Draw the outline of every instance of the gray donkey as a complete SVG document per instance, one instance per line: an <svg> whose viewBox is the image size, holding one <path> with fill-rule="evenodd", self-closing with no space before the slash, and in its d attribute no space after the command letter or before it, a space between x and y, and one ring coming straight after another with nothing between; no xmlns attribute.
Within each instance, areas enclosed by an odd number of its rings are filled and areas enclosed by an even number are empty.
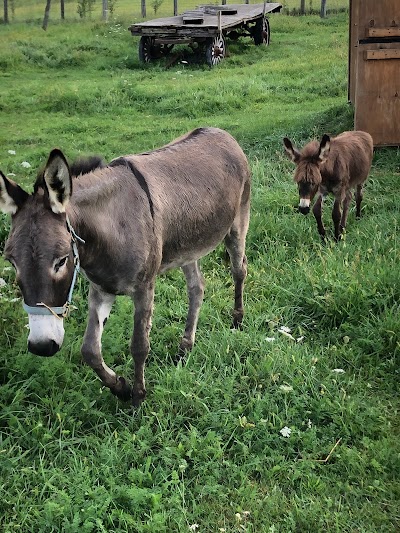
<svg viewBox="0 0 400 533"><path fill-rule="evenodd" d="M217 128L199 128L152 152L116 158L108 165L73 177L66 159L59 149L52 150L42 175L37 178L32 196L0 172L0 209L12 215L11 231L5 247L5 256L15 268L17 279L29 317L28 350L37 355L52 356L61 348L64 335L63 321L68 309L80 264L90 282L88 322L82 345L83 358L95 371L106 386L121 400L131 399L134 405L139 405L145 396L144 366L149 350L149 342L156 275L180 266L186 277L189 307L185 330L180 345L180 354L192 348L204 292L204 280L197 261L224 240L231 262L231 269L235 285L233 321L235 327L240 326L243 316L243 288L247 270L245 243L249 222L250 194L250 173L247 160L241 148L230 134ZM134 301L134 330L130 346L135 365L133 386L106 365L101 353L101 336L116 295L129 295Z"/></svg>

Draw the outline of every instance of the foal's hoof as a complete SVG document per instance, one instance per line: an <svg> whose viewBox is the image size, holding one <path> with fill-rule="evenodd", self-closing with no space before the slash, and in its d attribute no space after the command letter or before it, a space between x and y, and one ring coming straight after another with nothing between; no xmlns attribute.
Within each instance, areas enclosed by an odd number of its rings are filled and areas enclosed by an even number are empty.
<svg viewBox="0 0 400 533"><path fill-rule="evenodd" d="M240 329L240 330L244 327L242 326L243 316L244 314L242 310L234 310L233 313L232 317L233 321L233 328L236 329Z"/></svg>
<svg viewBox="0 0 400 533"><path fill-rule="evenodd" d="M114 387L110 387L110 391L119 399L126 402L130 400L132 396L132 388L128 382L122 377L118 377L117 383Z"/></svg>
<svg viewBox="0 0 400 533"><path fill-rule="evenodd" d="M173 363L177 366L180 362L184 363L186 359L187 354L191 351L193 347L193 343L190 341L186 339L182 339L180 343L179 348L177 353L173 358Z"/></svg>
<svg viewBox="0 0 400 533"><path fill-rule="evenodd" d="M146 391L147 390L143 389L139 391L133 391L132 394L131 399L132 397L132 403L133 407L137 408L140 407L141 403L142 403L146 396Z"/></svg>

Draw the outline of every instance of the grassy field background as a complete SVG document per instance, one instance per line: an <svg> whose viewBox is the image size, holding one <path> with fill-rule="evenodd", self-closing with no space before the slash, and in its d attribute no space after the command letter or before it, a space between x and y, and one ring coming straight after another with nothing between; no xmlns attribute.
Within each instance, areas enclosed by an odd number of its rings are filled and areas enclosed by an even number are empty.
<svg viewBox="0 0 400 533"><path fill-rule="evenodd" d="M195 348L184 366L171 364L184 325L186 302L183 275L174 271L158 279L150 358L146 370L148 397L138 412L117 401L81 361L80 348L87 312L87 283L81 278L73 300L77 308L67 320L64 347L48 361L26 353L27 323L12 269L0 258L0 406L0 530L6 532L208 532L392 532L400 530L399 365L399 149L376 149L360 221L350 212L346 237L340 244L320 243L314 219L296 213L297 194L292 179L292 167L282 150L282 136L288 136L300 145L324 132L334 134L353 127L352 109L347 102L347 15L342 14L321 18L271 16L271 47L255 47L245 38L229 45L230 55L218 68L210 70L202 63L175 64L168 70L163 62L142 66L137 59L137 42L120 22L104 25L98 21L50 25L46 33L35 24L0 26L0 122L0 169L31 191L36 171L55 145L72 158L80 154L102 153L107 159L160 146L193 127L209 125L225 128L237 138L248 156L253 174L252 211L247 250L250 269L245 292L246 313L243 331L230 330L233 286L220 248L201 262L207 285ZM105 361L129 377L132 367L128 349L132 325L132 302L122 297L117 300L103 337ZM8 217L0 215L0 247L10 229ZM329 201L323 215L331 232ZM293 340L280 331L289 327ZM289 437L281 434L284 427L291 429Z"/></svg>

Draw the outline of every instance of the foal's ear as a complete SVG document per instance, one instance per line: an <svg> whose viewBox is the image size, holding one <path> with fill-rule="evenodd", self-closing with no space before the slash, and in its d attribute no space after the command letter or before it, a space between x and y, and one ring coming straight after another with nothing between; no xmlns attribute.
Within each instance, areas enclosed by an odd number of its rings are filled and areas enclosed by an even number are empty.
<svg viewBox="0 0 400 533"><path fill-rule="evenodd" d="M44 170L44 181L46 185L49 196L50 204L52 211L57 214L65 212L68 203L72 192L72 181L69 166L65 157L61 151L57 149L53 149L50 154Z"/></svg>
<svg viewBox="0 0 400 533"><path fill-rule="evenodd" d="M22 188L13 181L9 179L0 171L0 210L4 213L8 213L14 215L27 199L29 194L25 192Z"/></svg>
<svg viewBox="0 0 400 533"><path fill-rule="evenodd" d="M319 149L319 153L318 158L320 162L324 162L328 156L330 149L330 139L329 135L325 134L324 134L321 141Z"/></svg>
<svg viewBox="0 0 400 533"><path fill-rule="evenodd" d="M300 154L297 149L294 148L291 142L288 138L284 137L283 140L285 150L290 159L295 163L299 160Z"/></svg>

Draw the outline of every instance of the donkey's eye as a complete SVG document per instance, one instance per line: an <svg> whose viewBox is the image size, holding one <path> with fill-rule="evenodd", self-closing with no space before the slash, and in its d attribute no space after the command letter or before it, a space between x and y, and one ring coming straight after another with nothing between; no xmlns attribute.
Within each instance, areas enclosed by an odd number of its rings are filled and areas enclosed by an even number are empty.
<svg viewBox="0 0 400 533"><path fill-rule="evenodd" d="M67 255L56 262L54 266L54 270L56 273L67 263L68 257Z"/></svg>

